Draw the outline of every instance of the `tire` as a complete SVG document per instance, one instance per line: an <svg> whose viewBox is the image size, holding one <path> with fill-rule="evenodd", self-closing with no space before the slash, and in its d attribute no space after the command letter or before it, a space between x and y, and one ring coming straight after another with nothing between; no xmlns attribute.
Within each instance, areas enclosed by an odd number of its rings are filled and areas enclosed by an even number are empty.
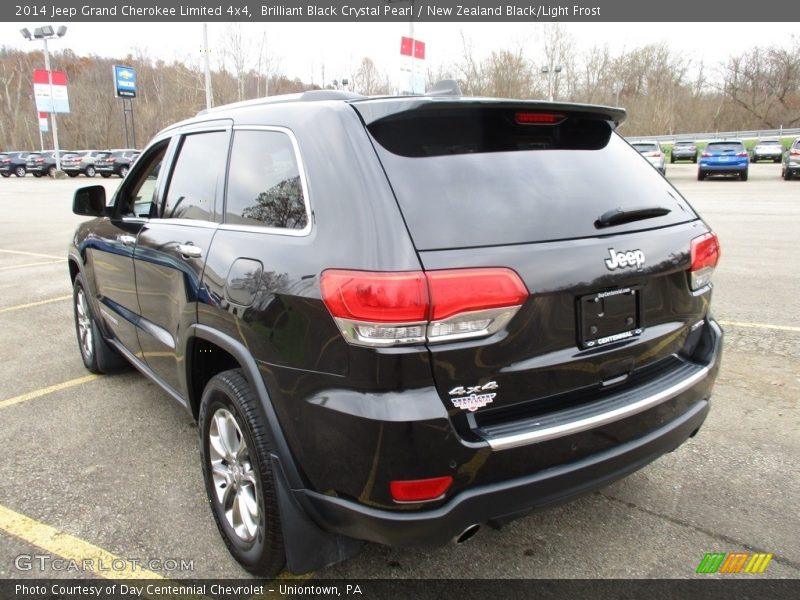
<svg viewBox="0 0 800 600"><path fill-rule="evenodd" d="M792 179L792 172L790 169L786 168L783 171L782 176L784 180L789 181Z"/></svg>
<svg viewBox="0 0 800 600"><path fill-rule="evenodd" d="M746 170L739 173L739 177L740 181L747 181L748 179L748 171Z"/></svg>
<svg viewBox="0 0 800 600"><path fill-rule="evenodd" d="M673 164L675 163L675 159L671 154L670 159L670 163Z"/></svg>
<svg viewBox="0 0 800 600"><path fill-rule="evenodd" d="M14 173L16 177L24 177L26 174L26 168L23 166L17 166L15 169Z"/></svg>
<svg viewBox="0 0 800 600"><path fill-rule="evenodd" d="M6 178L10 177L10 173L0 173L0 176L4 177L2 178Z"/></svg>
<svg viewBox="0 0 800 600"><path fill-rule="evenodd" d="M285 564L285 548L270 457L272 446L258 400L240 369L219 373L208 382L203 393L198 420L203 474L214 518L225 543L234 558L248 571L262 577L272 578L282 570Z"/></svg>
<svg viewBox="0 0 800 600"><path fill-rule="evenodd" d="M78 173L76 173L68 172L67 175L72 178L77 177L78 175Z"/></svg>
<svg viewBox="0 0 800 600"><path fill-rule="evenodd" d="M692 159L692 163L696 164L697 162L697 156L695 155Z"/></svg>
<svg viewBox="0 0 800 600"><path fill-rule="evenodd" d="M92 178L96 176L96 171L94 167L90 165L85 169L85 173L86 177Z"/></svg>
<svg viewBox="0 0 800 600"><path fill-rule="evenodd" d="M101 177L106 179L109 178L110 178L111 174L107 173L101 173Z"/></svg>
<svg viewBox="0 0 800 600"><path fill-rule="evenodd" d="M781 158L779 156L778 158L774 158L773 161L775 163L779 163L781 162Z"/></svg>
<svg viewBox="0 0 800 600"><path fill-rule="evenodd" d="M700 181L706 180L705 179L706 175L705 174L702 170L698 170L697 176L697 180Z"/></svg>
<svg viewBox="0 0 800 600"><path fill-rule="evenodd" d="M127 174L129 170L127 166L122 166L119 170L118 174L120 178L124 178Z"/></svg>
<svg viewBox="0 0 800 600"><path fill-rule="evenodd" d="M114 350L104 339L92 311L88 294L88 287L82 274L78 274L73 284L73 304L75 325L79 348L85 367L93 373L108 373L120 370L127 367L127 361Z"/></svg>
<svg viewBox="0 0 800 600"><path fill-rule="evenodd" d="M37 178L43 177L42 176L42 174L40 173L33 173L33 176Z"/></svg>
<svg viewBox="0 0 800 600"><path fill-rule="evenodd" d="M57 170L55 166L54 165L50 167L49 167L47 171L47 175L52 178L55 178L56 172Z"/></svg>

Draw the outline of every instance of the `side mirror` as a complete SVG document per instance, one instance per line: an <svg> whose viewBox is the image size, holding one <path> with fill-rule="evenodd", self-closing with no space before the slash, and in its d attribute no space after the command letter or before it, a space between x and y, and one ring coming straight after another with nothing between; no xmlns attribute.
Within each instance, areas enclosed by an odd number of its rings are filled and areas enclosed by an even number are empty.
<svg viewBox="0 0 800 600"><path fill-rule="evenodd" d="M80 188L75 191L73 202L73 213L77 215L99 217L104 215L106 210L106 189L101 185L94 185Z"/></svg>

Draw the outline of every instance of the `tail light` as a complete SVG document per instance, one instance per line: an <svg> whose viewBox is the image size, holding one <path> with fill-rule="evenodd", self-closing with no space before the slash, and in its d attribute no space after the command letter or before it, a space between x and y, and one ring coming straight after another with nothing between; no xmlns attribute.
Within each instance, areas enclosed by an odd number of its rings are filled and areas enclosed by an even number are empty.
<svg viewBox="0 0 800 600"><path fill-rule="evenodd" d="M439 499L445 494L452 484L453 480L453 476L443 476L434 478L419 480L398 480L390 482L390 491L393 499L397 502L412 502L429 501Z"/></svg>
<svg viewBox="0 0 800 600"><path fill-rule="evenodd" d="M663 153L655 151L657 152L651 152L646 154L646 156L651 157L659 157L659 158L663 155L661 154Z"/></svg>
<svg viewBox="0 0 800 600"><path fill-rule="evenodd" d="M790 151L790 155L793 156L800 156L800 149L791 149Z"/></svg>
<svg viewBox="0 0 800 600"><path fill-rule="evenodd" d="M515 119L518 124L528 124L551 125L559 124L567 118L563 115L559 114L528 112L517 112L515 115Z"/></svg>
<svg viewBox="0 0 800 600"><path fill-rule="evenodd" d="M1 161L0 162L5 163L9 163L11 162L10 159L4 159Z"/></svg>
<svg viewBox="0 0 800 600"><path fill-rule="evenodd" d="M452 341L487 336L499 331L515 314L528 296L527 289L515 271L505 268L476 268L432 271L396 272L392 273L338 270L325 270L321 277L321 293L323 301L333 317L346 340L352 344L366 346L389 346L415 343Z"/></svg>
<svg viewBox="0 0 800 600"><path fill-rule="evenodd" d="M735 155L738 157L745 157L749 156L748 153L749 152L743 151L745 152L740 152Z"/></svg>
<svg viewBox="0 0 800 600"><path fill-rule="evenodd" d="M712 275L720 257L720 247L718 238L713 232L709 232L692 240L690 250L691 257L690 276L691 289L697 290L710 284Z"/></svg>
<svg viewBox="0 0 800 600"><path fill-rule="evenodd" d="M107 162L112 163L113 163L117 160L114 158L109 158L108 157Z"/></svg>

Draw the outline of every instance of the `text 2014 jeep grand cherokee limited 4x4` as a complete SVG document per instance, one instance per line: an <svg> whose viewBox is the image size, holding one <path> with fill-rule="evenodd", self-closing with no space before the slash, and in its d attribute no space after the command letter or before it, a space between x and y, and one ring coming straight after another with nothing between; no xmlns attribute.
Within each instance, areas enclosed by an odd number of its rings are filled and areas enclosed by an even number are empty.
<svg viewBox="0 0 800 600"><path fill-rule="evenodd" d="M77 332L83 361L92 372L110 371L126 359L186 407L198 421L203 474L214 516L229 550L248 570L263 575L313 569L345 559L365 540L393 545L437 544L471 535L483 523L494 524L597 488L635 471L695 435L707 416L712 386L720 364L721 330L710 314L711 278L719 256L718 239L680 194L614 131L625 111L608 107L448 96L372 98L322 90L216 108L161 131L150 143L108 203L100 185L76 191L74 213L96 217L77 228L69 254Z"/></svg>

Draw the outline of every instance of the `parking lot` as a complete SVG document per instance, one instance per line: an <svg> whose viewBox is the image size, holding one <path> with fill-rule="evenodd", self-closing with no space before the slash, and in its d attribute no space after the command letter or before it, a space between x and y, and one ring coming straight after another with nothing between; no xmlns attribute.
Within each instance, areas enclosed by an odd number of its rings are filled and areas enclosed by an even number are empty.
<svg viewBox="0 0 800 600"><path fill-rule="evenodd" d="M778 164L752 164L747 183L725 178L696 182L696 164L667 165L667 176L720 235L723 257L716 273L713 310L726 332L722 371L716 385L711 415L700 433L681 448L622 481L570 503L520 519L499 531L485 528L468 543L437 548L395 549L367 544L356 558L312 575L317 578L692 578L706 552L765 552L775 554L762 577L800 578L800 480L797 476L797 458L800 454L800 253L800 181L782 181ZM77 559L92 557L189 561L192 568L156 572L168 578L243 578L248 576L228 554L207 506L197 447L197 430L188 413L135 371L94 378L84 369L75 339L66 249L79 218L71 214L72 190L96 182L112 190L120 180L24 178L0 180L0 391L0 442L6 457L0 465L0 578L76 577L88 574L54 571L51 565L20 570L19 555L45 554Z"/></svg>

